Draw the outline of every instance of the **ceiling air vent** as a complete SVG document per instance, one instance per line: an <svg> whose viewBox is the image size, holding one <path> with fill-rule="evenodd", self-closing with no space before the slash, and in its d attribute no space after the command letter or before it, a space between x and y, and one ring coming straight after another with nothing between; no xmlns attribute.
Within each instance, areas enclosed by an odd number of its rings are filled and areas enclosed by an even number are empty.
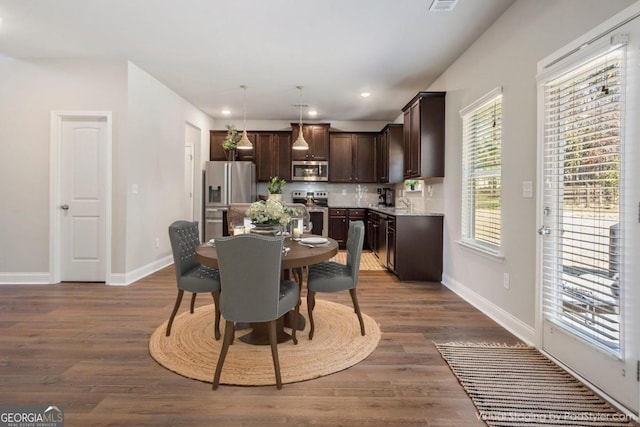
<svg viewBox="0 0 640 427"><path fill-rule="evenodd" d="M442 11L452 11L458 1L459 0L432 0L432 2L429 8L429 11L441 12Z"/></svg>

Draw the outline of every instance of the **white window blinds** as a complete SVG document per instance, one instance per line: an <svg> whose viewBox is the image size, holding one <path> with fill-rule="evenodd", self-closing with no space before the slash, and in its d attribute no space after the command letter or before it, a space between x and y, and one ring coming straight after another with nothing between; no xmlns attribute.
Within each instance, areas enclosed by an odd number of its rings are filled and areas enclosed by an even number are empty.
<svg viewBox="0 0 640 427"><path fill-rule="evenodd" d="M501 145L502 113L502 95L499 87L462 111L463 133L462 232L462 242L495 254L500 253L501 237Z"/></svg>
<svg viewBox="0 0 640 427"><path fill-rule="evenodd" d="M620 338L620 311L621 209L621 127L624 49L618 49L593 57L576 69L570 69L544 84L544 200L546 219L551 234L544 240L543 280L545 314L546 318L568 328L598 346L617 352Z"/></svg>

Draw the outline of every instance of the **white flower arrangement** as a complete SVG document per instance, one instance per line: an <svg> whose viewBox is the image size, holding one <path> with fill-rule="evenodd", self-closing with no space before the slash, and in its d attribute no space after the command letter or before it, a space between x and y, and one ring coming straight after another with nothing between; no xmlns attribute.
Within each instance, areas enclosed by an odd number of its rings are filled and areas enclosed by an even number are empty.
<svg viewBox="0 0 640 427"><path fill-rule="evenodd" d="M265 201L260 201L252 203L246 212L246 216L250 218L253 224L260 225L277 225L286 226L291 220L292 216L300 215L297 209L285 206L281 201L273 199L269 199Z"/></svg>

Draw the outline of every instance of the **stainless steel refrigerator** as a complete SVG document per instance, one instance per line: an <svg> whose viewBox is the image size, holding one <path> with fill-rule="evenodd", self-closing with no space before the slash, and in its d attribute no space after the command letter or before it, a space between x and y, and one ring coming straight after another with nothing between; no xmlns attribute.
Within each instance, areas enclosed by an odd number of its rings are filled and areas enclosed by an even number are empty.
<svg viewBox="0 0 640 427"><path fill-rule="evenodd" d="M233 203L250 203L256 200L256 178L255 165L251 162L242 161L238 162L212 161L205 163L204 206L204 230L205 242L210 239L228 234L226 216L228 206Z"/></svg>

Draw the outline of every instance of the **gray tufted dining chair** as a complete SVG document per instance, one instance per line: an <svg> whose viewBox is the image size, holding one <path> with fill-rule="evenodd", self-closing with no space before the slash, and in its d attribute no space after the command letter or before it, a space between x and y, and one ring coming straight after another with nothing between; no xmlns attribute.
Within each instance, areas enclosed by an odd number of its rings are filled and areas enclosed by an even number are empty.
<svg viewBox="0 0 640 427"><path fill-rule="evenodd" d="M235 322L268 323L268 334L274 366L277 388L282 389L281 375L277 350L276 321L295 307L295 317L298 317L300 298L298 283L288 280L280 281L282 251L283 243L282 238L251 234L245 234L236 236L216 238L216 246L222 287L221 298L221 311L225 321L225 334L214 376L212 389L218 389L221 372L228 349L234 338ZM297 344L296 332L294 327L292 333L293 343Z"/></svg>
<svg viewBox="0 0 640 427"><path fill-rule="evenodd" d="M315 306L315 294L318 292L335 292L345 290L349 290L356 314L360 324L361 335L365 336L365 329L357 298L356 289L365 231L364 224L362 221L352 221L349 226L346 246L347 250L346 264L329 261L309 266L307 285L308 290L307 295L307 302L310 325L309 339L313 339L314 329L313 310Z"/></svg>
<svg viewBox="0 0 640 427"><path fill-rule="evenodd" d="M195 249L200 243L198 222L176 221L169 226L169 235L175 267L178 292L175 304L166 329L166 336L170 336L171 328L185 291L192 292L190 312L193 313L197 293L208 292L212 294L215 306L215 339L220 339L220 331L219 327L220 319L219 300L221 287L220 283L219 270L199 264L195 258Z"/></svg>

